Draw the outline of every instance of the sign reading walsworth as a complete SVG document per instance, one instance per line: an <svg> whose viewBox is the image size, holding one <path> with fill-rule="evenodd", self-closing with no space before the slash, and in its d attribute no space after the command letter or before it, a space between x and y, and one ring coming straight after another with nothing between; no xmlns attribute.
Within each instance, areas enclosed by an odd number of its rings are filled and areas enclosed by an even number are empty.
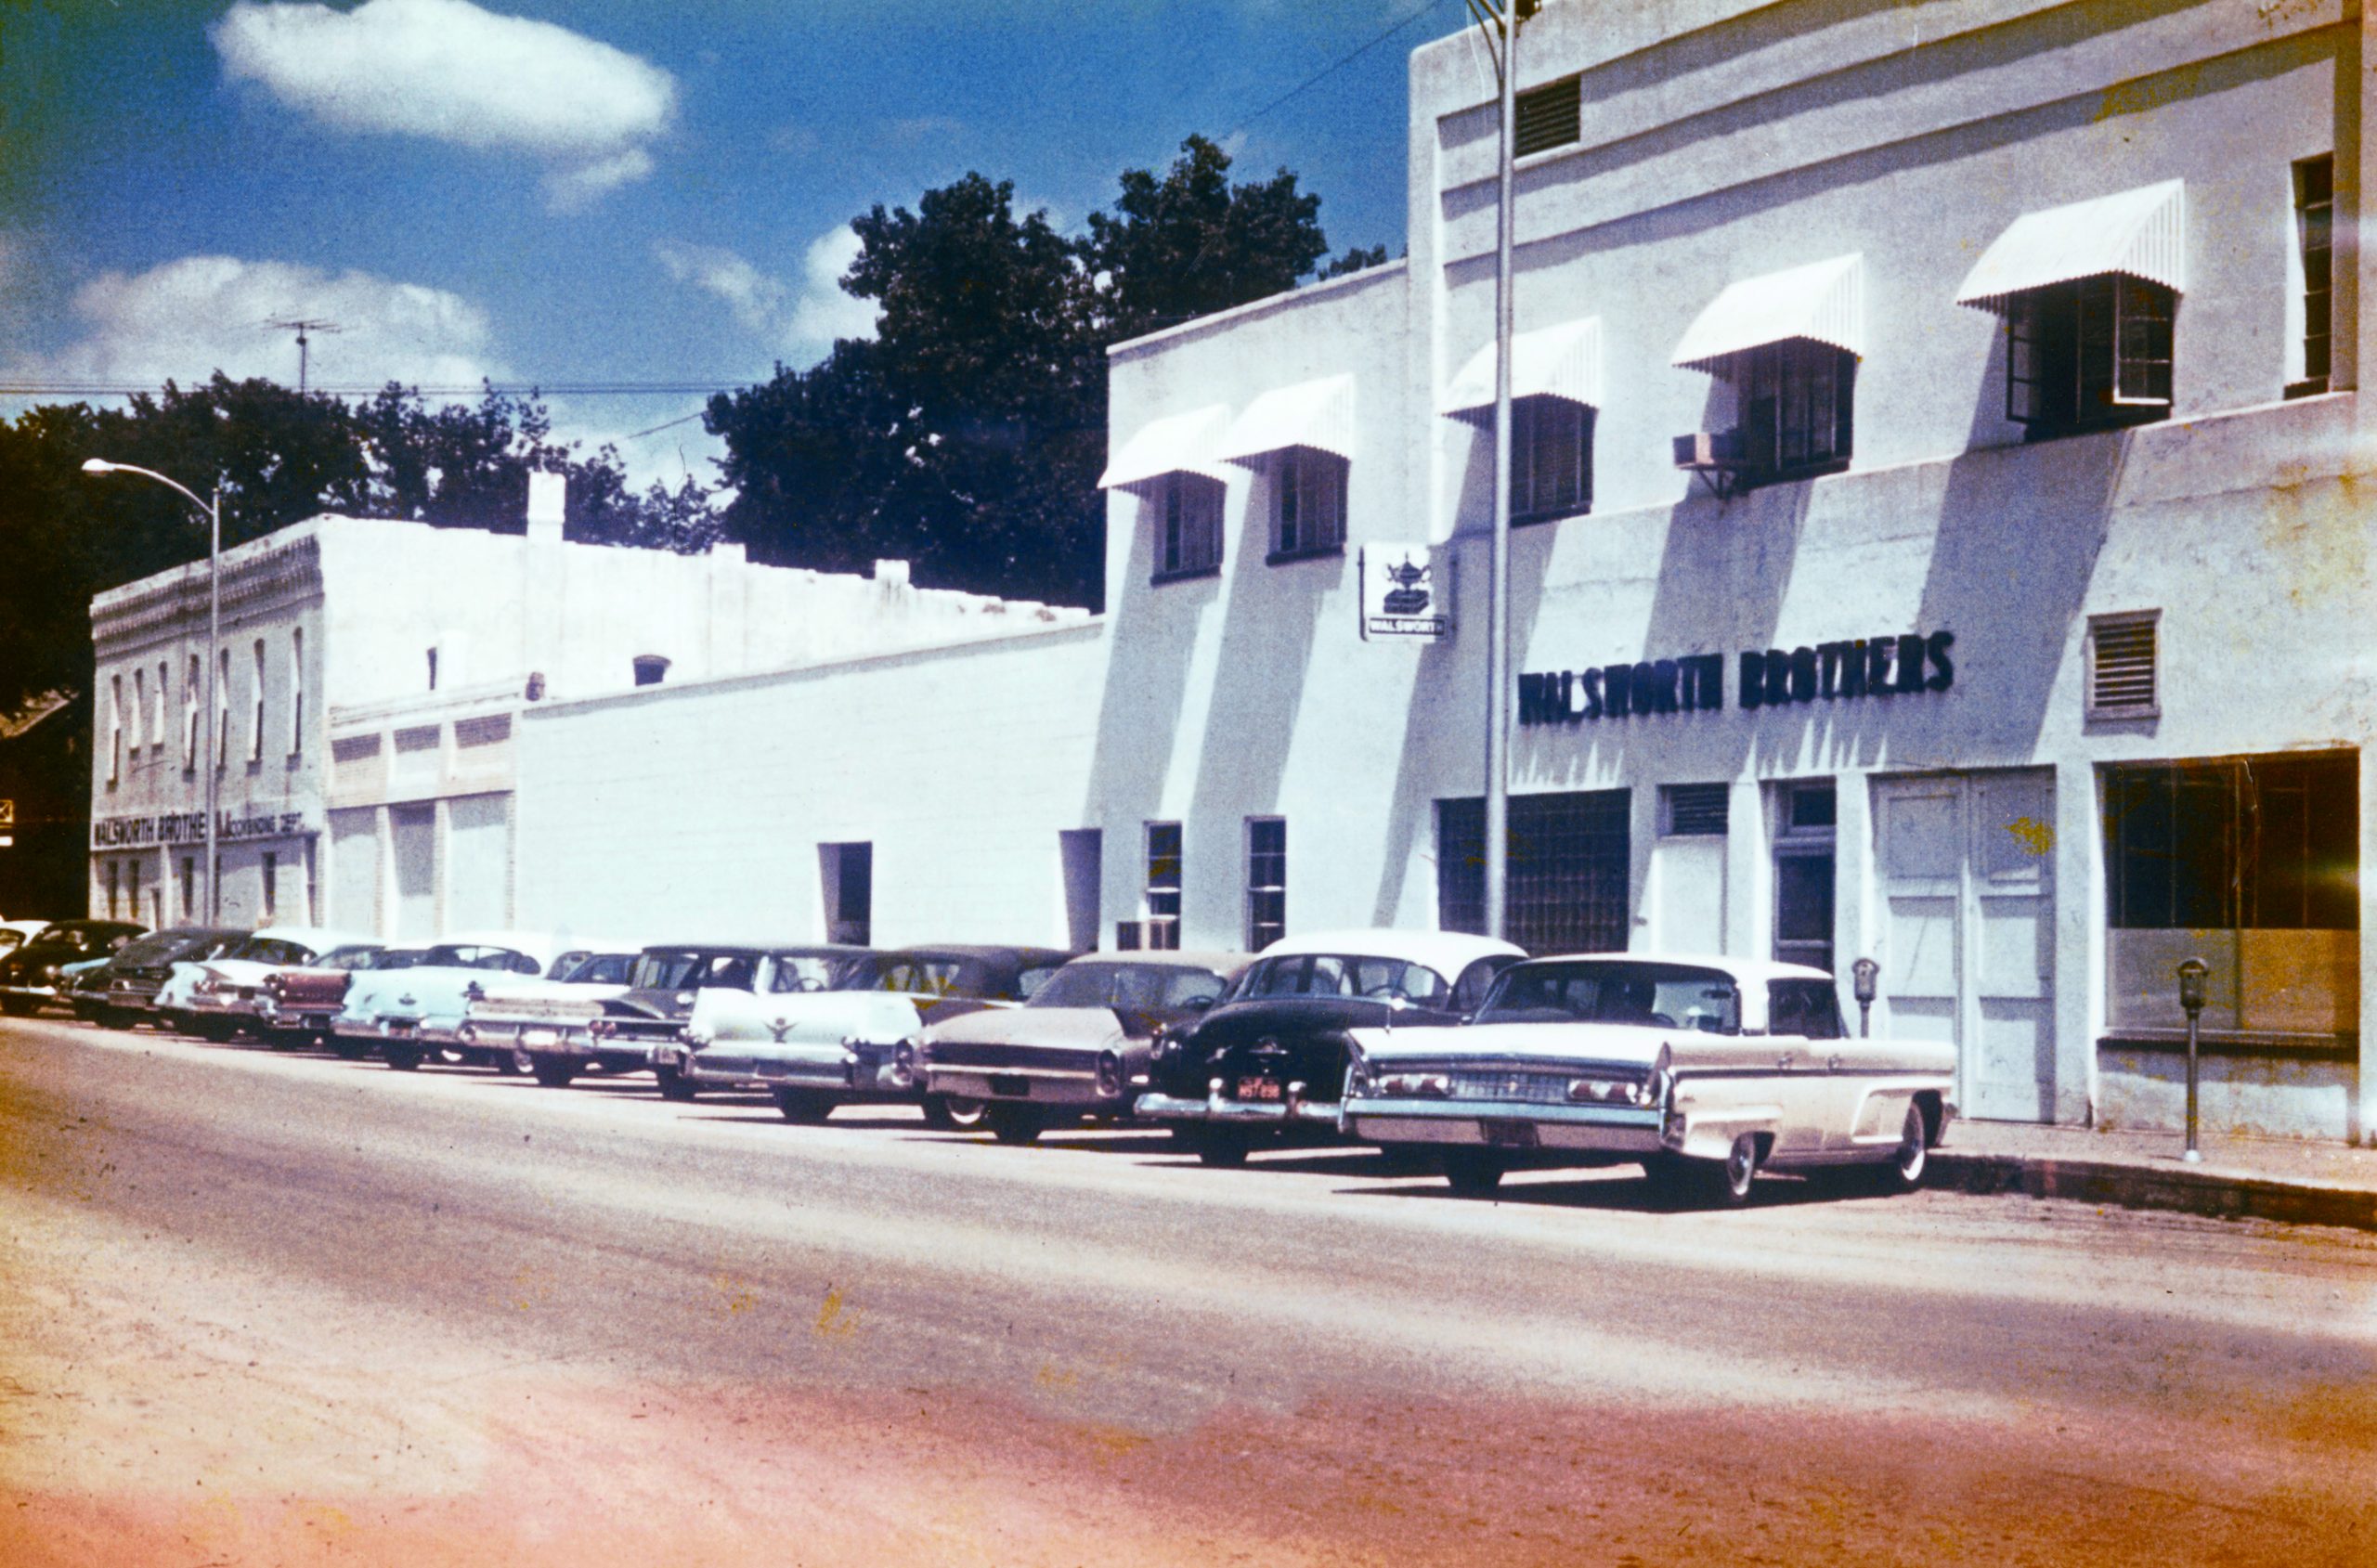
<svg viewBox="0 0 2377 1568"><path fill-rule="evenodd" d="M98 819L92 823L92 847L97 849L202 843L205 836L205 814L201 811ZM222 843L299 835L316 831L302 810L241 816L226 811L217 818L217 842Z"/></svg>
<svg viewBox="0 0 2377 1568"><path fill-rule="evenodd" d="M1739 705L1744 710L1813 702L1947 692L1954 683L1953 633L1939 631L1825 642L1812 647L1743 651L1738 654ZM1726 658L1720 653L1572 670L1519 675L1519 724L1546 725L1656 714L1722 710L1726 706Z"/></svg>

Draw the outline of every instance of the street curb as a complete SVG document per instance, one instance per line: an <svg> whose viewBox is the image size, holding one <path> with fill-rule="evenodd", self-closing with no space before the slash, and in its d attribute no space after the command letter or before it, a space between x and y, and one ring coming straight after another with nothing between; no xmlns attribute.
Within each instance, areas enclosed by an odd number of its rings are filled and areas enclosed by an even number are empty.
<svg viewBox="0 0 2377 1568"><path fill-rule="evenodd" d="M1977 1195L2020 1191L2032 1197L2176 1212L2223 1218L2255 1218L2289 1223L2377 1230L2377 1191L2189 1170L2165 1169L2099 1161L1932 1150L1927 1186Z"/></svg>

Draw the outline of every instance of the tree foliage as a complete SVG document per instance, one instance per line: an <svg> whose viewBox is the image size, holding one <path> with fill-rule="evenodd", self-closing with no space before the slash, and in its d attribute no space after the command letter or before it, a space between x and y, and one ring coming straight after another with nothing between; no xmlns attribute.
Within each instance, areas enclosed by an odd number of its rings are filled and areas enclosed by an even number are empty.
<svg viewBox="0 0 2377 1568"><path fill-rule="evenodd" d="M1284 168L1266 181L1231 184L1229 157L1205 137L1190 136L1167 172L1126 171L1113 212L1092 214L1083 236L1059 234L1044 212L1015 213L1012 186L976 174L925 194L915 210L877 206L852 223L863 247L842 287L880 307L877 337L844 341L812 369L779 368L768 382L711 399L707 427L726 443L723 481L736 493L723 522L760 559L851 570L880 556L909 559L919 583L1093 606L1102 601L1104 503L1095 483L1106 457L1106 351L1112 343L1291 289L1328 253L1314 197ZM1332 272L1384 260L1383 251L1348 253Z"/></svg>
<svg viewBox="0 0 2377 1568"><path fill-rule="evenodd" d="M203 385L132 397L121 409L77 404L38 406L0 427L0 710L44 691L85 689L92 661L88 603L100 590L205 557L206 519L169 489L136 476L93 477L80 471L93 456L168 474L202 497L219 492L225 549L323 512L519 532L530 471L568 473L568 535L582 540L700 550L718 533L702 487L630 493L615 450L606 447L589 458L553 440L540 402L487 392L476 407L429 407L417 394L394 385L360 403L294 392L264 380L234 382L219 374Z"/></svg>

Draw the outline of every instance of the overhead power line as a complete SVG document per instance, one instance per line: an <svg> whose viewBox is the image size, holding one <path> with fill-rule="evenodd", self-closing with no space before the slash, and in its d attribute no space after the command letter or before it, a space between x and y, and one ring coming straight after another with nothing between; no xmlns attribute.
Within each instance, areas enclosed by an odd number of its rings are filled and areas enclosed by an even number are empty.
<svg viewBox="0 0 2377 1568"><path fill-rule="evenodd" d="M474 396L489 391L503 395L575 396L626 395L693 395L736 391L756 383L749 377L708 381L653 382L500 382L447 386L396 382L402 390L428 396ZM24 382L0 384L0 395L123 396L162 394L163 383L138 384L86 382ZM392 382L311 388L314 393L342 396L373 396ZM203 387L208 383L201 380L181 385L184 392Z"/></svg>
<svg viewBox="0 0 2377 1568"><path fill-rule="evenodd" d="M1240 121L1232 131L1242 130L1372 50L1449 0L1422 0L1419 4L1384 30L1365 43L1324 67Z"/></svg>

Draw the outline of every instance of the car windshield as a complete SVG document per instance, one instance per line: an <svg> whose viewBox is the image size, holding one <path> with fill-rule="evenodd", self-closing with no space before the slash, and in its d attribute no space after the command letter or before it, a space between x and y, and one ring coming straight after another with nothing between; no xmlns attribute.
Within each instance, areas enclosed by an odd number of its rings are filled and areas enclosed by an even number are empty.
<svg viewBox="0 0 2377 1568"><path fill-rule="evenodd" d="M1448 1000L1450 989L1443 977L1425 965L1403 960L1356 954L1327 953L1279 955L1257 962L1233 994L1233 1000L1301 996L1397 998L1422 1004L1441 1005Z"/></svg>
<svg viewBox="0 0 2377 1568"><path fill-rule="evenodd" d="M1036 991L1026 1004L1033 1007L1099 1008L1113 1007L1137 1010L1176 1010L1209 1004L1218 997L1225 984L1221 976L1212 970L1174 965L1076 962L1062 968Z"/></svg>
<svg viewBox="0 0 2377 1568"><path fill-rule="evenodd" d="M1646 962L1597 960L1574 962L1548 961L1520 964L1505 971L1476 1016L1476 1023L1592 1022L1637 1024L1729 1034L1739 1032L1741 999L1731 977L1721 971L1696 966Z"/></svg>
<svg viewBox="0 0 2377 1568"><path fill-rule="evenodd" d="M422 966L484 969L529 975L541 975L543 966L534 958L512 949L480 944L440 944L428 949Z"/></svg>
<svg viewBox="0 0 2377 1568"><path fill-rule="evenodd" d="M375 944L346 944L333 949L316 959L311 965L314 969L335 972L348 972L370 967L370 959L382 950Z"/></svg>
<svg viewBox="0 0 2377 1568"><path fill-rule="evenodd" d="M407 969L423 965L427 958L427 951L421 949L381 949L358 967L375 971Z"/></svg>
<svg viewBox="0 0 2377 1568"><path fill-rule="evenodd" d="M205 939L183 933L153 933L128 943L117 955L118 962L129 965L150 964L184 955L186 952L202 946Z"/></svg>
<svg viewBox="0 0 2377 1568"><path fill-rule="evenodd" d="M45 927L36 934L28 945L82 945L82 939L76 928L62 925L54 925Z"/></svg>
<svg viewBox="0 0 2377 1568"><path fill-rule="evenodd" d="M786 993L851 988L846 982L853 972L872 975L872 970L856 968L848 959L826 954L781 952L773 955L768 986L771 992Z"/></svg>
<svg viewBox="0 0 2377 1568"><path fill-rule="evenodd" d="M314 956L312 950L287 940L250 937L227 954L228 958L274 965L288 965L308 963Z"/></svg>
<svg viewBox="0 0 2377 1568"><path fill-rule="evenodd" d="M966 965L957 959L929 958L889 954L877 965L871 983L865 983L860 988L922 995L939 996L949 994L954 990L974 991L975 986L959 986Z"/></svg>
<svg viewBox="0 0 2377 1568"><path fill-rule="evenodd" d="M567 983L624 985L628 983L636 961L635 954L597 954L582 955L561 978Z"/></svg>
<svg viewBox="0 0 2377 1568"><path fill-rule="evenodd" d="M630 987L641 990L691 990L706 988L751 991L758 961L755 954L709 952L699 950L647 950L637 958Z"/></svg>

